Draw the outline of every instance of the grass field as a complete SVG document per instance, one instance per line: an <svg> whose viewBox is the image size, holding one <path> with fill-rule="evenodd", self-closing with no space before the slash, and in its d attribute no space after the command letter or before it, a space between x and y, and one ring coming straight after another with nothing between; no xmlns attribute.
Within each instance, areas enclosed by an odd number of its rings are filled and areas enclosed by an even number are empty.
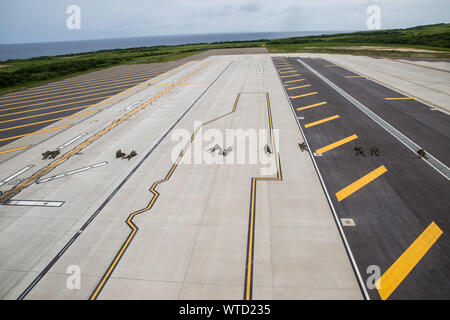
<svg viewBox="0 0 450 320"><path fill-rule="evenodd" d="M0 62L0 93L2 93L49 82L121 64L129 64L162 62L176 60L211 49L232 48L266 47L270 53L295 52L342 53L359 55L382 56L439 58L450 59L450 24L438 24L404 29L383 30L290 38L283 39L204 44L196 44L176 46L161 46L126 49L108 50L80 54L66 55ZM434 52L417 52L412 49L419 49L431 50ZM397 47L412 50L402 51L396 50Z"/></svg>

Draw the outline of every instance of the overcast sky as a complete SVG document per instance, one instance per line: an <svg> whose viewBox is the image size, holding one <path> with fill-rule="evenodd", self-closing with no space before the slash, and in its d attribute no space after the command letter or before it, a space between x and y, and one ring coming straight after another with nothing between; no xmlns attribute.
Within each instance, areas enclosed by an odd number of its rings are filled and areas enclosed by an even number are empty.
<svg viewBox="0 0 450 320"><path fill-rule="evenodd" d="M400 28L433 23L450 22L450 0L444 0L157 0L0 0L0 43L44 42L163 35L182 34L251 32L290 31L323 31L366 30L367 7L372 4L377 4L381 9L381 28ZM68 5L78 5L81 10L81 30L69 30L66 26L66 21L69 16L66 12Z"/></svg>

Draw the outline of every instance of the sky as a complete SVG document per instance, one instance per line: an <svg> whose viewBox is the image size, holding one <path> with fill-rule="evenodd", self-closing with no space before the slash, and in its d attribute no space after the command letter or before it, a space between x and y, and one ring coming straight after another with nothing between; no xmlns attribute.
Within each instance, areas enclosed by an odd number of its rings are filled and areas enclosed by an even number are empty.
<svg viewBox="0 0 450 320"><path fill-rule="evenodd" d="M367 30L366 22L368 18L366 11L369 5L378 5L381 11L381 29L402 28L419 25L450 22L450 0L258 0L72 0L0 0L0 44L13 43L44 42L150 36L210 33L306 31L342 31ZM78 5L81 11L80 29L68 29L66 22L70 15L65 12L70 5Z"/></svg>

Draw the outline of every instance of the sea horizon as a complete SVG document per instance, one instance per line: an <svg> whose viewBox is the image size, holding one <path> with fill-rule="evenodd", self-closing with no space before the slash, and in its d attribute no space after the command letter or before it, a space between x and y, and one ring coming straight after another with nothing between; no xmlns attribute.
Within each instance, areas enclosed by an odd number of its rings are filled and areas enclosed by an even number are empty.
<svg viewBox="0 0 450 320"><path fill-rule="evenodd" d="M93 52L104 50L124 49L165 45L181 45L207 43L241 41L251 41L267 39L277 39L302 36L341 33L350 31L287 31L283 32L263 32L241 33L218 33L196 34L172 35L166 35L139 37L113 38L67 41L43 42L5 44L0 44L0 61L35 58L41 57L65 55Z"/></svg>

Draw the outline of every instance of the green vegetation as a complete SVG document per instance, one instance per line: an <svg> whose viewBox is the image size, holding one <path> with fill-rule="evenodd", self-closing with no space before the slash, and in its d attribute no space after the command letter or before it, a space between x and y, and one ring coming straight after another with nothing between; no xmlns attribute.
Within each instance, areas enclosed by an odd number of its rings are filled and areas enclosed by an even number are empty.
<svg viewBox="0 0 450 320"><path fill-rule="evenodd" d="M89 53L35 58L23 60L9 60L5 62L0 62L0 92L4 92L57 80L121 64L150 63L178 60L210 49L264 47L270 52L301 52L340 53L360 55L441 58L450 59L450 24L437 24L404 29L381 30L338 34L289 38L284 39L221 43L147 47L127 49L107 50ZM433 50L431 53L423 50ZM401 52L398 48L406 49Z"/></svg>

